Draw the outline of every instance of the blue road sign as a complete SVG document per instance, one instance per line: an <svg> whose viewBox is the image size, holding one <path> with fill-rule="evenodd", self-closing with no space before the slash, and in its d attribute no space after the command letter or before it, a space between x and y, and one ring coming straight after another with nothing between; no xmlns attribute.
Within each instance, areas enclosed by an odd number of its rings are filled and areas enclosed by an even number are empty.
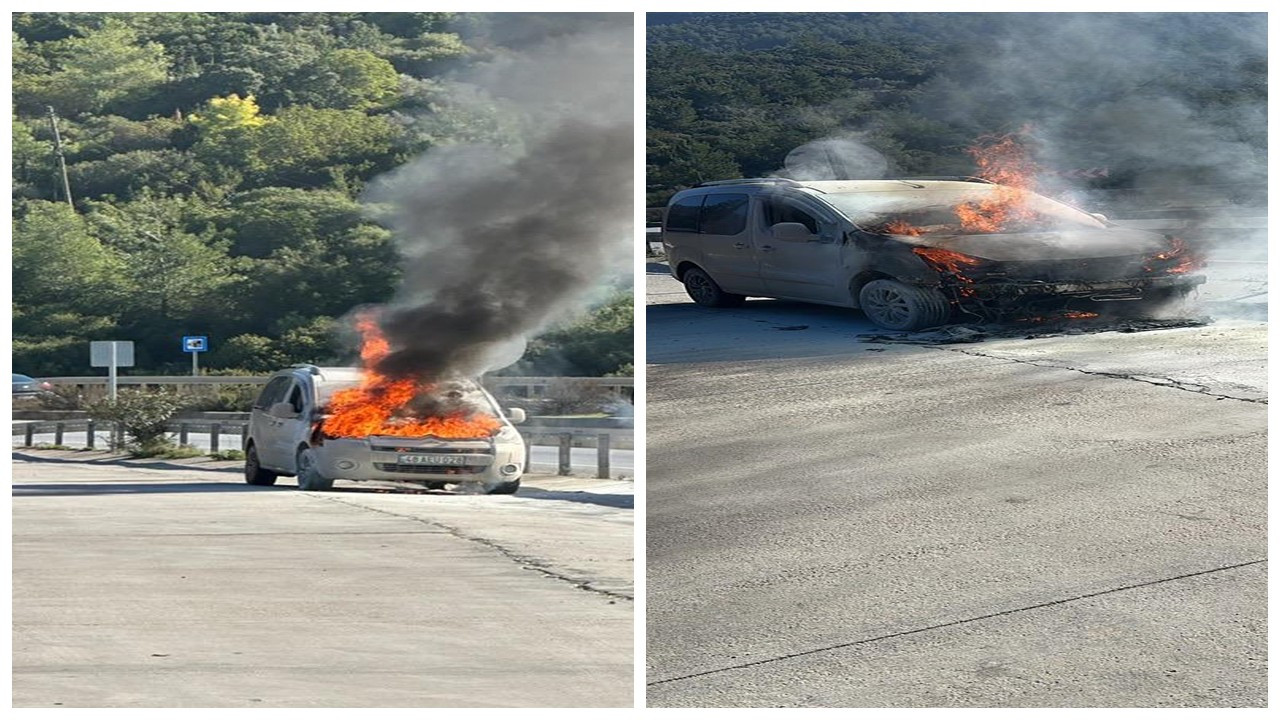
<svg viewBox="0 0 1280 720"><path fill-rule="evenodd" d="M208 350L208 340L207 336L185 336L181 339L184 352L195 353L203 352Z"/></svg>

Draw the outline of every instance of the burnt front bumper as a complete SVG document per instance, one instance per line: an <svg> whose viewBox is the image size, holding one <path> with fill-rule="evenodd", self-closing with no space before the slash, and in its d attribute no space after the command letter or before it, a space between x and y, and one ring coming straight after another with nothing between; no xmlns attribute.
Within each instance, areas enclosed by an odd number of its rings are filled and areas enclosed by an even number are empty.
<svg viewBox="0 0 1280 720"><path fill-rule="evenodd" d="M963 296L986 301L1010 301L1055 298L1065 298L1098 301L1128 301L1167 296L1171 291L1190 290L1205 283L1206 276L1195 274L1140 277L1111 280L1083 281L1048 281L1007 279L980 281L968 286Z"/></svg>
<svg viewBox="0 0 1280 720"><path fill-rule="evenodd" d="M524 472L524 446L521 440L436 441L432 440L383 437L367 438L330 438L313 448L318 468L326 477L350 480L390 480L416 482L472 482L495 483L519 478Z"/></svg>

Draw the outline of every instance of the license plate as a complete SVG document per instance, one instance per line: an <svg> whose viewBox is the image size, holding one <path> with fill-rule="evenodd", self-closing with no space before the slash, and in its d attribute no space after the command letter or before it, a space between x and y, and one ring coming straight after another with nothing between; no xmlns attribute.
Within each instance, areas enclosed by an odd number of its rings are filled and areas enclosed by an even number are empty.
<svg viewBox="0 0 1280 720"><path fill-rule="evenodd" d="M445 454L441 455L419 454L399 454L397 463L407 465L461 466L466 464L467 457L460 455L453 455Z"/></svg>

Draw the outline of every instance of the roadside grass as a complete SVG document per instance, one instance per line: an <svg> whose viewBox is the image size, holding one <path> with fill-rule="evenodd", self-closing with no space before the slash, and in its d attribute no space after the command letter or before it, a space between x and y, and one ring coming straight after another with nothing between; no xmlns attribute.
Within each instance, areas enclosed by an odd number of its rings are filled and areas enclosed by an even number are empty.
<svg viewBox="0 0 1280 720"><path fill-rule="evenodd" d="M243 451L234 449L229 449L216 452L207 453L209 457L215 460L226 461L230 461L245 460L245 455Z"/></svg>
<svg viewBox="0 0 1280 720"><path fill-rule="evenodd" d="M138 458L183 459L205 456L205 451L190 445L177 445L167 438L158 438L154 440L129 446L128 451L131 457Z"/></svg>

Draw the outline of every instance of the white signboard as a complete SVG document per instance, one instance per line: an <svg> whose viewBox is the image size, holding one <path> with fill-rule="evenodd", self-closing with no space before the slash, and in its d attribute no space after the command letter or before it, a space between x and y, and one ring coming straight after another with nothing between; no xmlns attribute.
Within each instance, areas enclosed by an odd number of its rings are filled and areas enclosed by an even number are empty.
<svg viewBox="0 0 1280 720"><path fill-rule="evenodd" d="M134 341L90 341L90 363L92 367L109 367L113 366L112 346L115 350L114 366L119 367L134 367Z"/></svg>

